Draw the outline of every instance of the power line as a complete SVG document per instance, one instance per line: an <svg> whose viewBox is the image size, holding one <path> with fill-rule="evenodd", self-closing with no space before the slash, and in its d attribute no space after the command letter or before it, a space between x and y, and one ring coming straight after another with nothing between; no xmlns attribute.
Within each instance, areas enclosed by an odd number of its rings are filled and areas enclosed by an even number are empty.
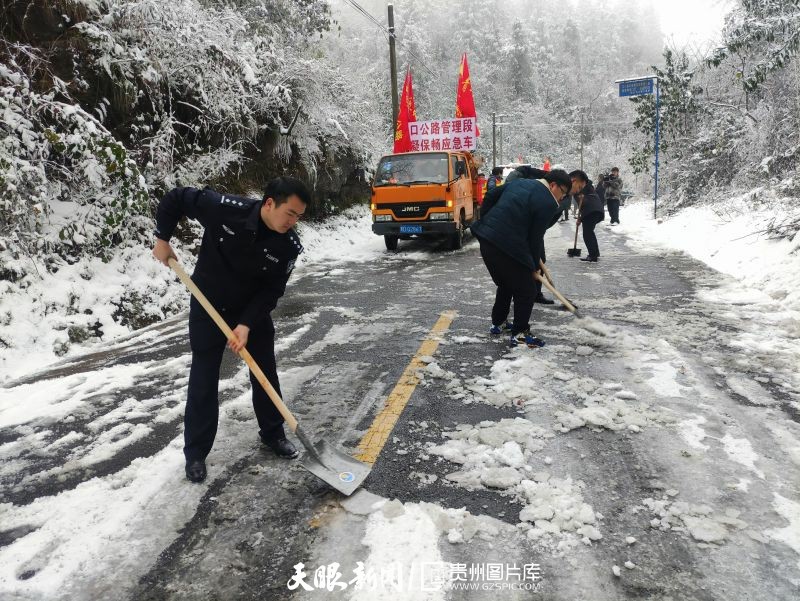
<svg viewBox="0 0 800 601"><path fill-rule="evenodd" d="M513 123L509 124L504 124L504 127L519 128L542 127L555 127L574 126L581 127L581 122L561 122L559 123L546 123L524 124ZM582 125L585 127L590 127L598 125L633 125L628 121L623 121L619 122L587 122Z"/></svg>
<svg viewBox="0 0 800 601"><path fill-rule="evenodd" d="M424 61L415 53L411 50L401 41L397 38L396 34L391 32L376 18L354 0L344 0L379 28L388 36L394 37L395 41L412 57L425 69L434 77L438 77L439 75L426 65Z"/></svg>
<svg viewBox="0 0 800 601"><path fill-rule="evenodd" d="M365 9L358 4L355 0L345 0L360 13L364 16L371 21L381 29L389 36L389 31L382 24Z"/></svg>

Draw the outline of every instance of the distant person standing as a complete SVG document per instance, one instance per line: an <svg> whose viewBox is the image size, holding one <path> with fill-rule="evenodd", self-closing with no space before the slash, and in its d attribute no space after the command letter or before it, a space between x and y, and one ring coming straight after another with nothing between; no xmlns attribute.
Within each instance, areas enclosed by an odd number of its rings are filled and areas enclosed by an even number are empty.
<svg viewBox="0 0 800 601"><path fill-rule="evenodd" d="M598 182L595 188L595 190L602 203L605 209L606 204L605 193L605 189L603 181L605 176L602 173L598 175L597 182Z"/></svg>
<svg viewBox="0 0 800 601"><path fill-rule="evenodd" d="M619 211L623 181L619 176L619 168L613 167L609 175L605 177L603 181L605 198L610 217L610 225L620 224L619 217Z"/></svg>
<svg viewBox="0 0 800 601"><path fill-rule="evenodd" d="M573 197L569 195L565 196L559 204L560 210L558 217L559 222L569 222L569 215L573 202Z"/></svg>
<svg viewBox="0 0 800 601"><path fill-rule="evenodd" d="M581 200L581 208L578 223L582 225L584 243L587 248L587 256L579 259L584 262L597 262L600 252L595 230L596 225L605 220L605 212L602 203L586 173L579 169L570 173L574 188L578 188L579 192L575 196Z"/></svg>
<svg viewBox="0 0 800 601"><path fill-rule="evenodd" d="M547 172L551 170L551 160L550 156L546 156L543 165L543 170Z"/></svg>
<svg viewBox="0 0 800 601"><path fill-rule="evenodd" d="M502 177L503 169L502 167L493 167L491 174L487 181L487 191L489 191L500 185L502 185L503 181Z"/></svg>

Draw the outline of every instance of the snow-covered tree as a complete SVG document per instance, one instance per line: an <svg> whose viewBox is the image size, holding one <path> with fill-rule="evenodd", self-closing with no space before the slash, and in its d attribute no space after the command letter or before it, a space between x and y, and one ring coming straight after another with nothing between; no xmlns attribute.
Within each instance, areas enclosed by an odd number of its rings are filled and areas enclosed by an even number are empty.
<svg viewBox="0 0 800 601"><path fill-rule="evenodd" d="M751 92L759 88L769 75L787 66L800 49L800 0L739 0L739 7L728 15L724 32L724 43L710 60L711 64L717 65L730 56L741 57L741 69L739 73L744 89Z"/></svg>

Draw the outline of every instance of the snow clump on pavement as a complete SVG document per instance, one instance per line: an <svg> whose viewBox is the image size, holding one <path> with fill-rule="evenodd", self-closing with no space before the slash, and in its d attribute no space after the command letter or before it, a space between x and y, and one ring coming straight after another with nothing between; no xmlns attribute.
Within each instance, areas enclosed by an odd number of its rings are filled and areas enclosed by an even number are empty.
<svg viewBox="0 0 800 601"><path fill-rule="evenodd" d="M523 418L502 419L498 422L484 421L475 426L461 424L455 431L443 433L449 440L440 445L429 445L428 452L462 466L460 470L447 475L446 479L468 489L500 489L512 496L524 506L519 514L520 528L527 532L528 538L544 544L550 543L559 549L582 542L588 544L603 537L596 525L600 517L582 498L583 482L573 482L571 478L554 478L547 472L535 472L530 464L533 456L545 447L545 440L554 437L554 433Z"/></svg>
<svg viewBox="0 0 800 601"><path fill-rule="evenodd" d="M642 502L640 509L647 509L655 515L651 521L651 527L664 531L686 532L699 543L713 543L722 544L728 539L732 530L748 528L748 524L738 518L739 514L738 510L730 509L723 513L717 512L707 505L696 505L681 501L674 502L666 498L658 500L646 497Z"/></svg>

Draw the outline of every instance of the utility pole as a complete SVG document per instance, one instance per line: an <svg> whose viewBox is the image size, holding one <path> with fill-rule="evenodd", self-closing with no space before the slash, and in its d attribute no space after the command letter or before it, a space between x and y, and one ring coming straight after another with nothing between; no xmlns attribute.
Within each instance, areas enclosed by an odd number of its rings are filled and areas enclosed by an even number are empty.
<svg viewBox="0 0 800 601"><path fill-rule="evenodd" d="M388 4L388 16L389 40L390 64L390 71L393 115L392 122L392 136L394 136L399 110L398 90L397 81L397 69L395 47L395 40L394 13L392 4Z"/></svg>
<svg viewBox="0 0 800 601"><path fill-rule="evenodd" d="M500 136L501 134L500 143L500 157L501 163L503 154L502 145L502 126L510 124L505 122L498 123L497 118L503 119L509 117L509 115L498 115L493 112L492 115L492 162L493 168L497 166L497 147L496 143L497 127L501 127Z"/></svg>
<svg viewBox="0 0 800 601"><path fill-rule="evenodd" d="M658 193L659 163L660 126L660 82L659 78L655 78L655 84L656 90L655 94L656 98L655 110L656 114L655 135L655 166L654 189L654 197L653 218L657 219Z"/></svg>
<svg viewBox="0 0 800 601"><path fill-rule="evenodd" d="M496 160L496 114L492 111L492 165L494 169L497 165Z"/></svg>
<svg viewBox="0 0 800 601"><path fill-rule="evenodd" d="M503 153L503 129L502 124L500 124L499 139L500 140L499 145L499 155L500 163L502 164L504 163L503 158L504 154Z"/></svg>

